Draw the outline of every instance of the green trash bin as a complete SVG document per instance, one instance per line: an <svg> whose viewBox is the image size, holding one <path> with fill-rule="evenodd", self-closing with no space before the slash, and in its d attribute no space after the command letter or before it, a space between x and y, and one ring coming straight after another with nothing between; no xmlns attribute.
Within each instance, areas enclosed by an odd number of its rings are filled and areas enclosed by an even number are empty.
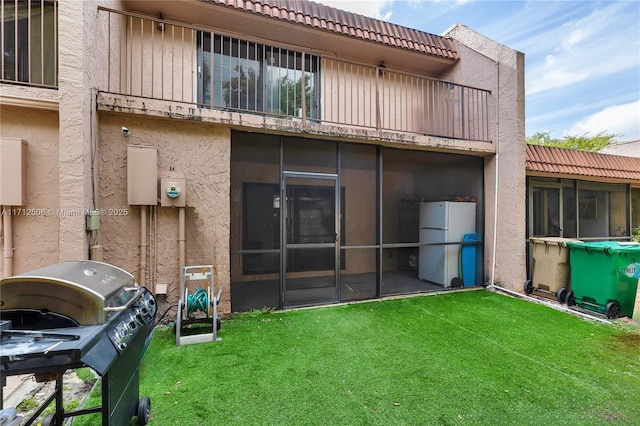
<svg viewBox="0 0 640 426"><path fill-rule="evenodd" d="M604 314L609 318L616 318L620 316L632 316L640 272L640 243L623 243L606 241L604 242L567 242L570 251L571 291L567 293L565 302L569 305L575 304L586 309Z"/></svg>

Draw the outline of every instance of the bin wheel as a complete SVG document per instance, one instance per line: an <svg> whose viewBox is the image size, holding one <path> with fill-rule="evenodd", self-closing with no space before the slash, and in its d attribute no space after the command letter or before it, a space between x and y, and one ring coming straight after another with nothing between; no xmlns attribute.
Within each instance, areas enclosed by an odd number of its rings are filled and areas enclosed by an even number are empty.
<svg viewBox="0 0 640 426"><path fill-rule="evenodd" d="M149 422L150 418L151 403L149 397L143 397L139 401L137 409L137 425L145 425Z"/></svg>
<svg viewBox="0 0 640 426"><path fill-rule="evenodd" d="M557 301L562 304L563 303L565 303L565 297L566 299L567 290L564 288L560 288L562 289L559 289L556 295L557 297Z"/></svg>
<svg viewBox="0 0 640 426"><path fill-rule="evenodd" d="M55 413L48 413L43 419L41 425L44 426L57 426Z"/></svg>
<svg viewBox="0 0 640 426"><path fill-rule="evenodd" d="M570 291L566 293L565 298L565 302L567 305L568 306L572 306L576 304L576 302L573 291Z"/></svg>
<svg viewBox="0 0 640 426"><path fill-rule="evenodd" d="M618 317L620 313L620 306L618 302L614 301L611 301L606 304L605 311L606 316L610 319L614 319Z"/></svg>
<svg viewBox="0 0 640 426"><path fill-rule="evenodd" d="M527 280L524 284L524 292L527 294L532 294L533 292L533 285L531 280Z"/></svg>

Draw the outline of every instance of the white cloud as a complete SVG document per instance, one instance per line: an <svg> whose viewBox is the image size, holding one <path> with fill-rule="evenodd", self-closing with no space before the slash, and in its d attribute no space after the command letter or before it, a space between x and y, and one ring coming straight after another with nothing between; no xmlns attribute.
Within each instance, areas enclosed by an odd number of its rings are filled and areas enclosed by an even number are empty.
<svg viewBox="0 0 640 426"><path fill-rule="evenodd" d="M567 71L563 69L554 69L547 72L539 81L547 90L561 88L585 80L590 76L586 71ZM536 93L533 91L529 93Z"/></svg>
<svg viewBox="0 0 640 426"><path fill-rule="evenodd" d="M332 7L346 11L351 12L370 17L383 20L388 20L391 18L392 12L390 8L394 0L314 0L317 2Z"/></svg>
<svg viewBox="0 0 640 426"><path fill-rule="evenodd" d="M595 7L586 15L565 20L561 25L550 26L527 40L527 45L524 51L527 56L527 95L568 87L580 81L609 77L621 72L638 67L640 40L637 30L637 23L633 22L629 12L632 8L625 2L618 2Z"/></svg>
<svg viewBox="0 0 640 426"><path fill-rule="evenodd" d="M574 124L567 134L574 135L581 135L588 132L592 136L604 131L615 134L619 134L619 140L636 140L640 139L640 100L630 103L611 106L584 118Z"/></svg>
<svg viewBox="0 0 640 426"><path fill-rule="evenodd" d="M572 50L574 46L581 42L581 41L585 39L588 34L584 29L578 29L571 32L567 38L561 44L562 48L568 51Z"/></svg>

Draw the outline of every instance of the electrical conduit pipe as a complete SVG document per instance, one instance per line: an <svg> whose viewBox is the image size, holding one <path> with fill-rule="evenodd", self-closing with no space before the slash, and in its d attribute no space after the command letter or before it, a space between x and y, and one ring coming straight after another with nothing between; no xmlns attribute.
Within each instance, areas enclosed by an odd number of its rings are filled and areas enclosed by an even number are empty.
<svg viewBox="0 0 640 426"><path fill-rule="evenodd" d="M3 271L4 277L9 277L13 275L13 237L12 222L11 209L7 207L6 212L3 208L3 213L2 217L4 237L3 240Z"/></svg>
<svg viewBox="0 0 640 426"><path fill-rule="evenodd" d="M185 266L186 260L185 261L186 256L185 241L186 241L185 232L185 221L186 223L185 214L185 207L179 207L178 210L179 218L178 216L179 224L178 240L179 258L179 273L181 277Z"/></svg>
<svg viewBox="0 0 640 426"><path fill-rule="evenodd" d="M146 205L141 205L140 215L141 229L140 257L139 272L139 279L138 286L145 286L146 270L147 242L146 238L147 234L147 222L146 224L147 209Z"/></svg>

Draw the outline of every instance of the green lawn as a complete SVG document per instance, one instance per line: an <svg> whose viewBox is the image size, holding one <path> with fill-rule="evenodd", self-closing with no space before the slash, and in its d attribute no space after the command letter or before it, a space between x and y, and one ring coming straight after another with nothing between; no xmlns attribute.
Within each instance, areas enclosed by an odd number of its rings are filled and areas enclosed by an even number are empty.
<svg viewBox="0 0 640 426"><path fill-rule="evenodd" d="M640 424L640 330L631 326L594 323L539 305L481 290L285 312L244 314L223 322L220 342L176 347L172 328L156 330L141 370L141 394L152 397L152 425L211 425L232 423L246 425L388 425L474 424L509 425L555 425ZM90 416L79 417L73 425L93 424Z"/></svg>

